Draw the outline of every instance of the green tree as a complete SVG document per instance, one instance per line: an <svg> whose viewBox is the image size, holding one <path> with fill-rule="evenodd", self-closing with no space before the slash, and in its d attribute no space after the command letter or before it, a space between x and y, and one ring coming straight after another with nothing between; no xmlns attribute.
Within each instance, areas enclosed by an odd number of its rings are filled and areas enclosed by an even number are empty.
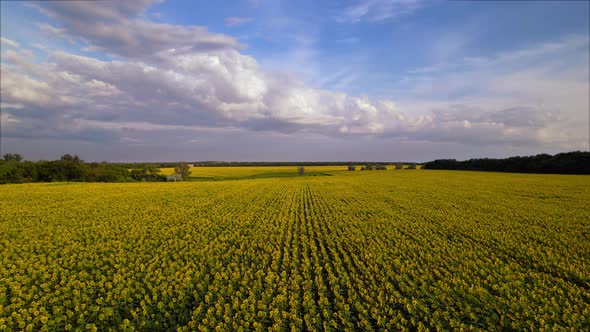
<svg viewBox="0 0 590 332"><path fill-rule="evenodd" d="M6 153L8 154L4 154L4 156L3 156L5 161L14 161L19 162L22 160L22 156L20 154L16 153Z"/></svg>
<svg viewBox="0 0 590 332"><path fill-rule="evenodd" d="M146 171L142 168L136 168L131 170L131 176L134 180L139 181L145 179L146 173Z"/></svg>
<svg viewBox="0 0 590 332"><path fill-rule="evenodd" d="M81 162L80 158L76 155L73 156L69 154L66 154L61 157L62 162L63 161L65 161L75 163L79 163Z"/></svg>
<svg viewBox="0 0 590 332"><path fill-rule="evenodd" d="M83 163L77 155L73 156L69 154L66 154L62 156L60 160L55 162L55 167L57 168L58 172L62 174L66 181L86 181L86 177L88 176L88 169L87 165Z"/></svg>
<svg viewBox="0 0 590 332"><path fill-rule="evenodd" d="M160 174L161 170L154 164L144 164L140 168L136 168L131 171L131 176L134 180L139 181L165 181L166 177Z"/></svg>
<svg viewBox="0 0 590 332"><path fill-rule="evenodd" d="M179 162L176 166L174 170L175 170L175 174L176 174L182 177L182 179L184 179L188 177L191 173L188 163L183 161L184 162Z"/></svg>
<svg viewBox="0 0 590 332"><path fill-rule="evenodd" d="M15 160L11 160L7 161L2 161L0 164L0 183L18 183L23 182L22 170L20 166L20 163Z"/></svg>
<svg viewBox="0 0 590 332"><path fill-rule="evenodd" d="M154 164L147 164L143 166L143 168L145 172L147 181L162 181L163 177L165 181L165 176L161 175L161 170Z"/></svg>

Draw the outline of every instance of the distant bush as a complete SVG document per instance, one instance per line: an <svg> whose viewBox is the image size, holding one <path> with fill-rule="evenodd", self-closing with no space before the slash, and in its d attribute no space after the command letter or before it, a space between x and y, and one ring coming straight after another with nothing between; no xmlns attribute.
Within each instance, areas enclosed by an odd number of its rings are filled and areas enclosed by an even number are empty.
<svg viewBox="0 0 590 332"><path fill-rule="evenodd" d="M382 164L367 164L360 169L363 170L385 170L387 169L386 165Z"/></svg>
<svg viewBox="0 0 590 332"><path fill-rule="evenodd" d="M348 171L354 171L356 170L356 166L352 165L349 165L348 167Z"/></svg>

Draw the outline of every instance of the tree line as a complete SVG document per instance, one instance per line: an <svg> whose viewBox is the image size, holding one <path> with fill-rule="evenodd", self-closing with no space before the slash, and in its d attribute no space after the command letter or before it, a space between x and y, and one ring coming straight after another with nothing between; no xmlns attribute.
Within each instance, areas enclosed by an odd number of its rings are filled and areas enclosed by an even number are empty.
<svg viewBox="0 0 590 332"><path fill-rule="evenodd" d="M167 176L161 174L160 167L175 167L175 180L186 179L190 174L189 164L185 162L175 163L118 163L96 162L86 163L76 155L65 154L59 160L34 162L30 161L23 161L22 155L15 153L6 153L0 161L0 183L53 182L71 181L76 182L123 182L146 181L168 181ZM553 155L543 154L532 156L519 156L502 159L483 158L460 161L453 159L440 159L424 163L422 169L463 170L509 172L532 173L579 174L590 174L590 152L575 151ZM195 162L193 166L292 166L301 165L301 162ZM386 165L395 165L396 170L404 167L402 163L315 162L305 162L307 166L332 165L348 165L351 171L350 165L359 164L366 164L361 169L386 169ZM409 163L411 169L415 169L415 163Z"/></svg>
<svg viewBox="0 0 590 332"><path fill-rule="evenodd" d="M488 158L472 159L464 161L458 161L454 159L443 159L427 162L423 165L423 169L462 170L485 171L531 173L575 174L590 174L590 152L576 151L573 152L561 153L554 155L544 154L540 154L532 156L518 156L502 159L492 159Z"/></svg>
<svg viewBox="0 0 590 332"><path fill-rule="evenodd" d="M98 162L86 163L76 155L65 154L59 160L34 162L30 161L23 161L22 155L15 153L7 153L0 160L0 183L57 182L123 182L146 181L167 181L167 177L162 175L158 166L151 164L135 164L132 169L122 164L116 164L104 162ZM189 165L185 162L175 164L175 172L179 179L184 179L190 175Z"/></svg>

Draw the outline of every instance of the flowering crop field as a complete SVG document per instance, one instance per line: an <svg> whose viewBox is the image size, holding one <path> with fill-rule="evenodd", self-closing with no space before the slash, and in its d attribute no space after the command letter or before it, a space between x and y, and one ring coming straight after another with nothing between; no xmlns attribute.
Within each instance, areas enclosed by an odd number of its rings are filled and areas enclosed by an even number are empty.
<svg viewBox="0 0 590 332"><path fill-rule="evenodd" d="M5 185L0 187L0 330L125 330L204 330L219 331L242 330L276 331L325 330L550 330L554 329L583 330L590 324L590 176L533 175L446 171L388 171L340 172L332 176L275 178L233 181L99 184L95 183L66 183Z"/></svg>
<svg viewBox="0 0 590 332"><path fill-rule="evenodd" d="M261 177L273 177L298 176L298 169L294 166L232 166L220 166L214 167L208 166L190 167L191 174L190 177L198 179L211 180L241 179ZM306 173L319 174L317 173L328 174L347 171L347 165L340 165L338 166L305 166L304 168ZM161 168L162 174L167 175L174 174L174 168ZM360 171L360 165L356 168ZM394 166L389 167L394 169Z"/></svg>
<svg viewBox="0 0 590 332"><path fill-rule="evenodd" d="M259 177L271 177L294 176L298 175L297 167L293 166L217 166L215 167L209 166L190 167L191 174L190 177L201 179L217 180L236 179L254 178ZM340 172L348 172L348 165L334 165L332 166L305 166L304 168L306 173L321 173L329 175L333 175ZM162 174L167 175L174 174L174 168L161 168ZM386 165L391 170L395 169L395 165ZM359 171L363 165L356 165L356 171ZM417 169L421 169L421 165L417 165ZM403 167L408 167L408 164Z"/></svg>

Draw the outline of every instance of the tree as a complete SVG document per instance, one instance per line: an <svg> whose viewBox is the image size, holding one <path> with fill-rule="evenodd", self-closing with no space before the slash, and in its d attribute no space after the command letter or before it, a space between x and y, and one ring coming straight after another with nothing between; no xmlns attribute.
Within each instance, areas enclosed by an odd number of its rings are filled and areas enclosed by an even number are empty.
<svg viewBox="0 0 590 332"><path fill-rule="evenodd" d="M349 165L348 167L348 171L355 171L356 169L357 168L353 165Z"/></svg>
<svg viewBox="0 0 590 332"><path fill-rule="evenodd" d="M19 163L19 168L21 169L22 173L21 172L23 182L34 182L38 180L38 173L37 168L35 163L31 161L25 161L21 163Z"/></svg>
<svg viewBox="0 0 590 332"><path fill-rule="evenodd" d="M131 170L131 178L137 181L141 181L145 179L146 175L146 171L142 168L136 168Z"/></svg>
<svg viewBox="0 0 590 332"><path fill-rule="evenodd" d="M69 154L66 154L61 157L62 162L63 161L65 161L75 163L80 163L81 161L77 154L73 156Z"/></svg>
<svg viewBox="0 0 590 332"><path fill-rule="evenodd" d="M410 164L407 168L407 169L412 170L413 170L417 169L416 164Z"/></svg>
<svg viewBox="0 0 590 332"><path fill-rule="evenodd" d="M16 153L6 153L8 154L4 154L4 156L3 156L5 161L14 161L19 162L22 160L22 156L20 154Z"/></svg>
<svg viewBox="0 0 590 332"><path fill-rule="evenodd" d="M182 177L182 179L184 179L188 177L191 173L188 163L183 161L184 162L179 162L176 166L174 170L175 170L175 174L176 174Z"/></svg>
<svg viewBox="0 0 590 332"><path fill-rule="evenodd" d="M131 170L131 176L134 180L139 181L165 181L166 177L160 174L161 170L157 166L153 164L144 164L140 168L136 168Z"/></svg>
<svg viewBox="0 0 590 332"><path fill-rule="evenodd" d="M401 163L397 163L396 162L395 167L396 170L403 169L404 165Z"/></svg>
<svg viewBox="0 0 590 332"><path fill-rule="evenodd" d="M67 181L86 181L86 177L88 176L88 169L87 165L83 163L77 155L73 156L69 154L64 154L59 161L54 162L57 169L59 173L63 174L63 175Z"/></svg>
<svg viewBox="0 0 590 332"><path fill-rule="evenodd" d="M142 168L145 174L145 180L148 181L165 181L166 177L160 174L161 172L160 168L153 164L147 164L142 167Z"/></svg>
<svg viewBox="0 0 590 332"><path fill-rule="evenodd" d="M20 166L20 163L15 160L11 160L7 161L3 161L0 165L0 183L19 183L23 182L22 170Z"/></svg>
<svg viewBox="0 0 590 332"><path fill-rule="evenodd" d="M94 182L122 182L129 181L130 173L126 167L122 166L109 164L105 162L99 163L92 163L88 165L88 175L85 181Z"/></svg>

